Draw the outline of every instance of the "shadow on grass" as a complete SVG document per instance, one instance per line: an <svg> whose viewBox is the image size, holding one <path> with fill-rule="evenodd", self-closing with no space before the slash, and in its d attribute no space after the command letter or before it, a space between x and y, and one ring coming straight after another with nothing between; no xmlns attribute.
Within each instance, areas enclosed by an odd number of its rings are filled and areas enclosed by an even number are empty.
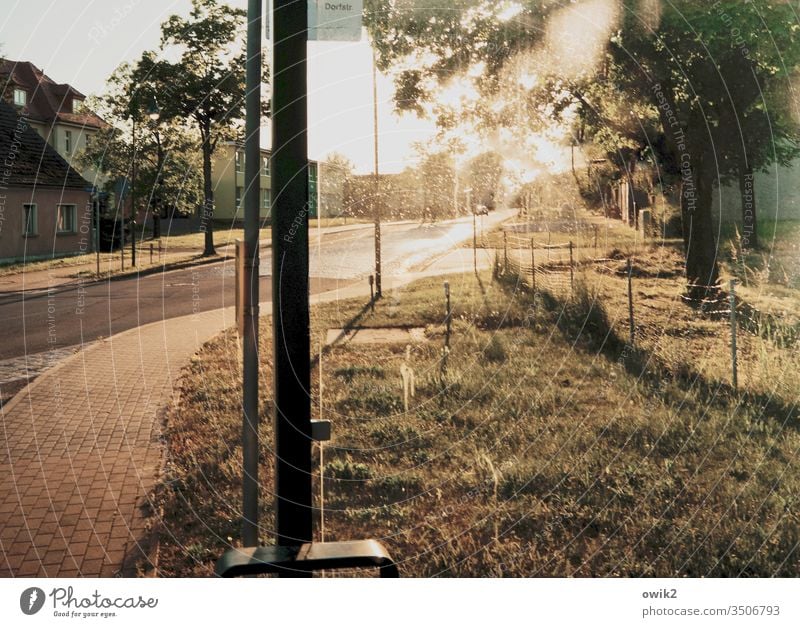
<svg viewBox="0 0 800 627"><path fill-rule="evenodd" d="M346 338L348 333L354 329L357 328L368 312L371 312L377 299L374 297L369 301L349 320L344 325L340 334L336 337L334 341L324 346L322 350L322 355L327 355L331 349L338 345ZM311 360L311 369L315 368L319 362L319 354L315 354Z"/></svg>
<svg viewBox="0 0 800 627"><path fill-rule="evenodd" d="M671 368L652 352L640 346L632 345L616 332L603 305L584 288L579 286L574 299L566 301L545 290L538 290L535 294L529 289L520 289L518 282L507 276L499 276L498 281L506 290L513 289L516 297L532 304L537 301L550 316L552 321L570 343L578 349L602 355L608 360L617 363L653 393L666 401L675 400L682 402L686 399L668 399L669 389L664 386L665 380L673 383L685 394L693 394L710 404L728 411L732 402L738 407L750 407L758 411L760 416L779 416L784 424L800 431L800 423L797 419L797 408L772 394L747 391L738 391L725 381L710 381L689 365L684 363L678 368Z"/></svg>

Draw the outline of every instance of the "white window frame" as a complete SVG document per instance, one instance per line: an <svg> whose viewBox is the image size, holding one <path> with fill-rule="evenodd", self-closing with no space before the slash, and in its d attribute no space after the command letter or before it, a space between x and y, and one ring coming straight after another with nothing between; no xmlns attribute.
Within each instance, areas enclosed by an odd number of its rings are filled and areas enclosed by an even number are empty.
<svg viewBox="0 0 800 627"><path fill-rule="evenodd" d="M243 152L236 150L235 155L235 173L244 173L245 165L245 157Z"/></svg>
<svg viewBox="0 0 800 627"><path fill-rule="evenodd" d="M18 88L14 88L13 99L14 97L14 104L17 106L22 106L24 107L27 103L27 94L26 90Z"/></svg>
<svg viewBox="0 0 800 627"><path fill-rule="evenodd" d="M262 176L270 176L270 158L267 156L262 156Z"/></svg>
<svg viewBox="0 0 800 627"><path fill-rule="evenodd" d="M75 204L66 203L62 203L56 205L56 230L57 234L73 234L77 232L77 213ZM70 219L69 229L61 229L62 219L62 210L66 208L69 211Z"/></svg>
<svg viewBox="0 0 800 627"><path fill-rule="evenodd" d="M267 188L261 188L261 209L267 210L271 209L271 189Z"/></svg>
<svg viewBox="0 0 800 627"><path fill-rule="evenodd" d="M65 152L68 154L72 152L73 143L72 140L72 130L64 130L64 140Z"/></svg>
<svg viewBox="0 0 800 627"><path fill-rule="evenodd" d="M237 185L235 189L235 205L238 210L243 206L244 198L244 188Z"/></svg>
<svg viewBox="0 0 800 627"><path fill-rule="evenodd" d="M38 235L38 208L36 203L23 203L23 236L34 236ZM28 218L28 210L32 210L32 219Z"/></svg>

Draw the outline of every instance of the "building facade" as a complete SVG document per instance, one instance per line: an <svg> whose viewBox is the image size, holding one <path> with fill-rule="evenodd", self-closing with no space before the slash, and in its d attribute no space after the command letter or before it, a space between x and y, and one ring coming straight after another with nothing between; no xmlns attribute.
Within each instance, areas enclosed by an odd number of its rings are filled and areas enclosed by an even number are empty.
<svg viewBox="0 0 800 627"><path fill-rule="evenodd" d="M92 248L92 197L89 183L63 159L59 153L10 105L0 101L0 262L27 261L90 252Z"/></svg>
<svg viewBox="0 0 800 627"><path fill-rule="evenodd" d="M228 142L217 147L212 164L212 182L214 194L214 219L232 224L244 221L245 159L244 145L236 142ZM271 186L270 151L261 149L259 214L261 219L265 221L269 219L272 203ZM318 164L313 161L309 161L309 218L317 217L319 201Z"/></svg>
<svg viewBox="0 0 800 627"><path fill-rule="evenodd" d="M38 133L46 142L51 147L85 179L98 188L104 183L97 171L90 169L80 170L77 166L77 159L86 146L89 137L106 126L105 122L85 106L85 96L70 85L57 83L31 62L3 60L0 64L0 77L3 87L2 100L13 107L19 116L25 119L30 127Z"/></svg>
<svg viewBox="0 0 800 627"><path fill-rule="evenodd" d="M755 211L758 221L763 227L781 221L800 221L800 160L795 160L787 167L772 164L766 172L755 172L745 188L744 202L751 207L742 207L743 196L741 186L737 183L714 188L713 205L714 216L723 223L735 223L742 234L746 235L752 232L752 224L745 223L749 217L748 211Z"/></svg>

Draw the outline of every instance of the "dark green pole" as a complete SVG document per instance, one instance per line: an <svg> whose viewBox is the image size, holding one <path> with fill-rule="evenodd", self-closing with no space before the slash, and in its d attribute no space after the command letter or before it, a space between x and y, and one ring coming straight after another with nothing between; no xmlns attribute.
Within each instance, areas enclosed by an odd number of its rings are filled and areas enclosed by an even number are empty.
<svg viewBox="0 0 800 627"><path fill-rule="evenodd" d="M243 357L243 436L243 513L242 536L244 547L258 546L258 393L259 371L258 345L259 305L259 281L258 264L260 175L261 161L260 155L261 47L261 0L249 0L248 15L246 76L245 198L245 228L243 282L245 286L242 305L244 316L242 339Z"/></svg>
<svg viewBox="0 0 800 627"><path fill-rule="evenodd" d="M136 113L133 114L132 141L132 151L133 155L132 162L131 202L131 266L136 267L136 183L137 173L136 150ZM124 218L123 220L123 234L124 232Z"/></svg>
<svg viewBox="0 0 800 627"><path fill-rule="evenodd" d="M272 193L275 200L272 211L274 390L276 461L276 514L277 540L279 545L294 545L312 541L311 420L310 375L308 217L307 92L307 2L295 0L274 0L273 21L274 46L272 113Z"/></svg>

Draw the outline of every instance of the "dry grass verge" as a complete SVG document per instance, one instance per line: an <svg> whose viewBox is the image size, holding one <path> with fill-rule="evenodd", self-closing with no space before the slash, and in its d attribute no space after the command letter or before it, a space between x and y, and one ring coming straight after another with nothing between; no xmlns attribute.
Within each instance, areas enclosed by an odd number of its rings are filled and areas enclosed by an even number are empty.
<svg viewBox="0 0 800 627"><path fill-rule="evenodd" d="M313 311L313 346L318 347L325 330L354 322L366 326L424 326L429 340L411 350L418 390L409 412L403 410L401 371L406 347L346 345L327 349L323 357L323 414L334 422L334 440L325 448L325 528L328 541L376 537L387 545L406 576L797 576L800 535L797 392L788 379L743 378L751 390L740 396L727 387L723 366L702 361L712 343L723 343L721 322L698 321L685 305L659 306L674 299L670 282L638 284L643 323L662 330L660 343L629 347L616 323L618 275L586 277L574 299L529 291L509 281L467 274L449 277L454 308L451 348L443 370L444 299L441 279L427 279L385 296L372 314L363 302L347 301L322 306ZM181 382L181 401L169 410L167 422L168 472L156 495L164 514L160 558L161 575L210 575L215 559L239 537L241 459L238 349L233 335L227 333L208 344L192 362ZM262 542L272 542L273 455L270 418L262 426ZM270 347L263 343L262 416L270 416ZM315 412L319 411L317 363L313 389ZM747 352L747 362L759 360L758 353ZM261 337L270 337L267 320Z"/></svg>

